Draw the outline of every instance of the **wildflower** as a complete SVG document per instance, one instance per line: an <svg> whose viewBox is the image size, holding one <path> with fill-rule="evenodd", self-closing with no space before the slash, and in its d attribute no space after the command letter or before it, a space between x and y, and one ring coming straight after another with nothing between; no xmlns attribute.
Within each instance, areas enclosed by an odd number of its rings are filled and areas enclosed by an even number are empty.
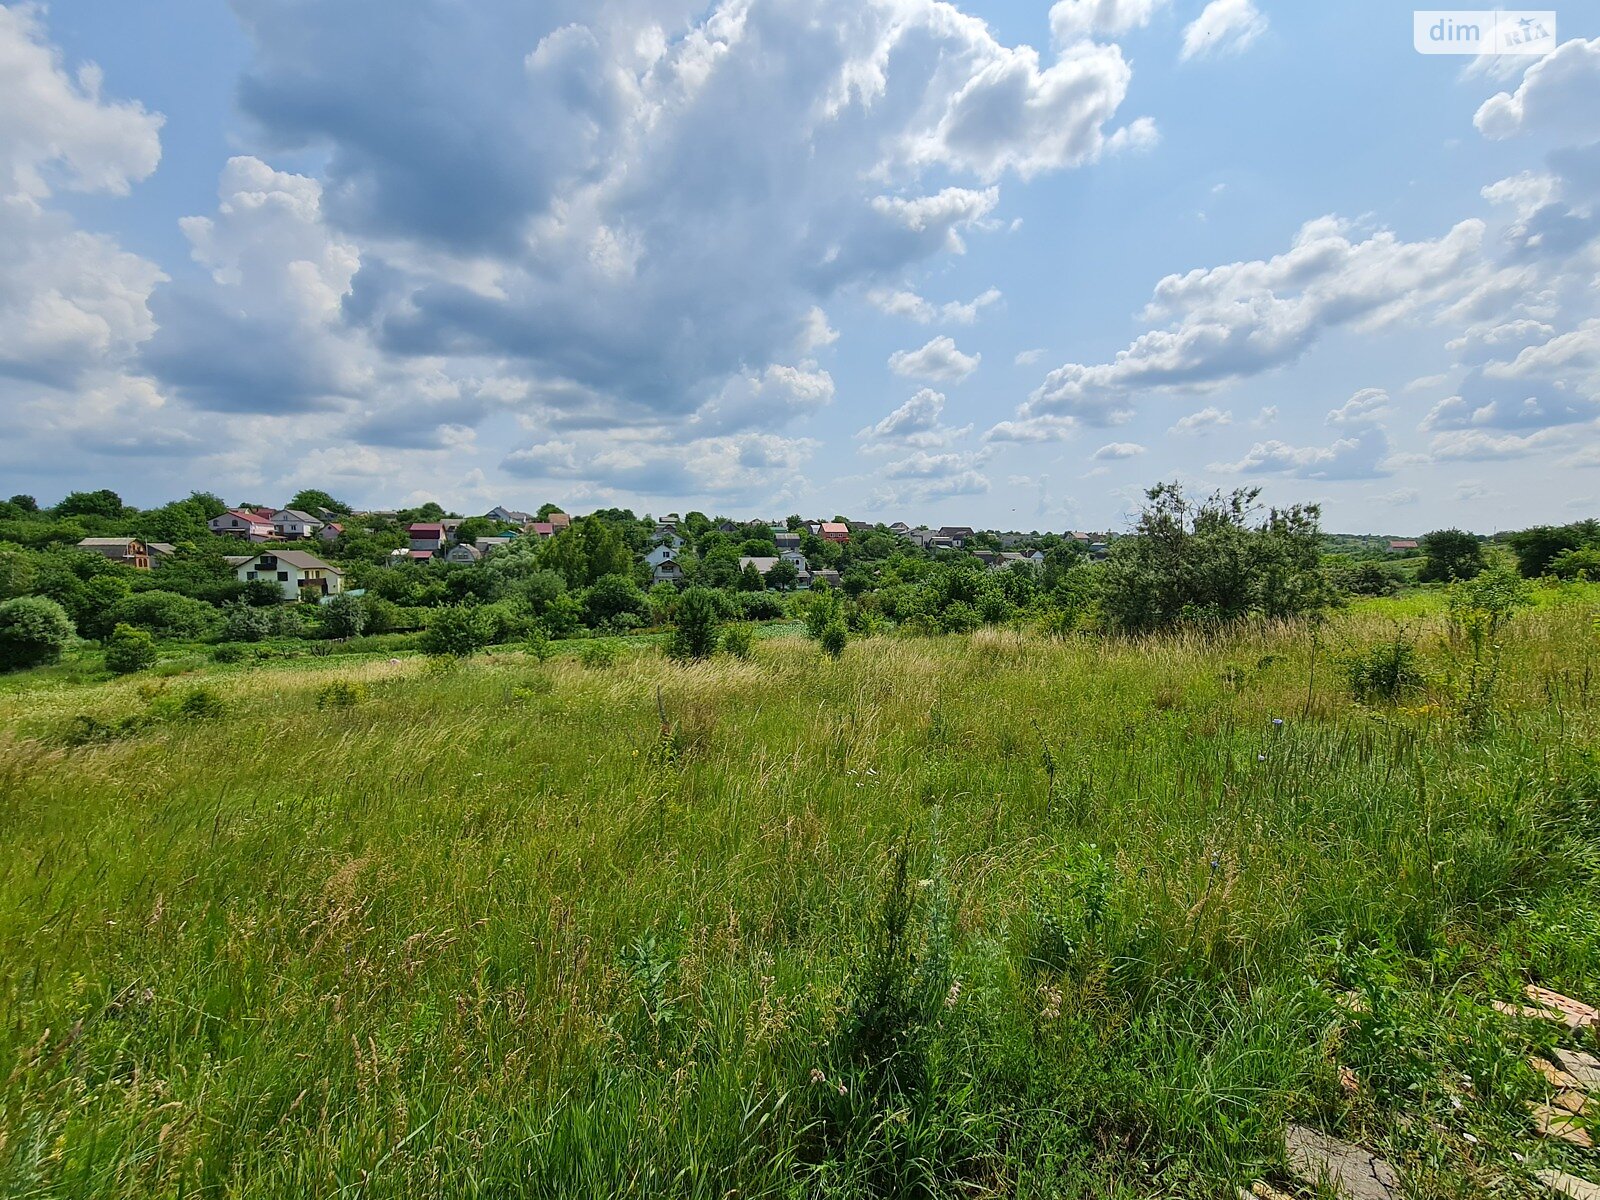
<svg viewBox="0 0 1600 1200"><path fill-rule="evenodd" d="M961 980L957 979L952 982L944 1002L946 1008L953 1008L958 1001L962 990Z"/></svg>
<svg viewBox="0 0 1600 1200"><path fill-rule="evenodd" d="M838 1093L841 1097L848 1094L848 1088L844 1083L840 1082L837 1086Z"/></svg>
<svg viewBox="0 0 1600 1200"><path fill-rule="evenodd" d="M826 1082L826 1074L821 1070L815 1067L811 1069L810 1078L812 1083L822 1083Z"/></svg>
<svg viewBox="0 0 1600 1200"><path fill-rule="evenodd" d="M1062 994L1059 988L1045 987L1042 993L1045 1002L1041 1010L1041 1016L1047 1020L1054 1020L1059 1018L1061 1012Z"/></svg>
<svg viewBox="0 0 1600 1200"><path fill-rule="evenodd" d="M1284 724L1284 719L1280 717L1274 717L1272 721L1273 727L1282 727Z"/></svg>
<svg viewBox="0 0 1600 1200"><path fill-rule="evenodd" d="M1267 761L1267 756L1263 753L1258 753L1257 757L1259 762L1263 762Z"/></svg>

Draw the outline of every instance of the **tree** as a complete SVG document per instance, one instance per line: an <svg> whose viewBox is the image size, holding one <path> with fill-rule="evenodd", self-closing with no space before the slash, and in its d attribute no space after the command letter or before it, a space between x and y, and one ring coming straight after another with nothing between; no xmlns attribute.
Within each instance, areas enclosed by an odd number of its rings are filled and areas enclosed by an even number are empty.
<svg viewBox="0 0 1600 1200"><path fill-rule="evenodd" d="M779 559L767 572L765 578L766 585L776 591L784 592L789 591L797 586L799 579L798 567L789 559Z"/></svg>
<svg viewBox="0 0 1600 1200"><path fill-rule="evenodd" d="M586 618L591 627L600 628L625 623L624 616L629 615L637 619L632 623L641 623L649 611L649 600L628 575L612 574L599 579L584 595L583 602Z"/></svg>
<svg viewBox="0 0 1600 1200"><path fill-rule="evenodd" d="M56 516L96 516L110 518L117 518L123 516L124 504L117 493L108 489L102 489L92 492L71 492L55 508Z"/></svg>
<svg viewBox="0 0 1600 1200"><path fill-rule="evenodd" d="M74 635L73 626L64 609L54 601L39 595L13 598L0 604L0 670L9 671L56 662Z"/></svg>
<svg viewBox="0 0 1600 1200"><path fill-rule="evenodd" d="M1283 617L1302 615L1324 607L1332 597L1320 570L1319 509L1314 504L1271 510L1265 522L1251 523L1260 489L1242 488L1226 494L1218 492L1197 505L1186 498L1179 483L1151 487L1133 536L1116 540L1101 575L1100 601L1104 615L1114 627L1131 632L1153 631L1185 624L1217 625L1255 614Z"/></svg>
<svg viewBox="0 0 1600 1200"><path fill-rule="evenodd" d="M467 657L489 645L494 635L494 621L492 615L482 606L453 605L439 608L432 615L422 639L422 648L427 654Z"/></svg>
<svg viewBox="0 0 1600 1200"><path fill-rule="evenodd" d="M1538 526L1512 533L1507 540L1517 558L1519 571L1525 578L1537 578L1550 570L1552 564L1564 551L1575 551L1600 546L1600 522L1591 519L1562 526Z"/></svg>
<svg viewBox="0 0 1600 1200"><path fill-rule="evenodd" d="M670 657L682 660L706 659L714 654L720 641L721 613L716 595L707 588L689 588L678 601L675 614L676 625L668 648Z"/></svg>
<svg viewBox="0 0 1600 1200"><path fill-rule="evenodd" d="M766 589L767 584L759 570L753 562L747 562L742 568L737 582L738 590L742 592L759 592Z"/></svg>
<svg viewBox="0 0 1600 1200"><path fill-rule="evenodd" d="M367 622L367 614L363 598L355 595L341 593L330 600L322 609L323 626L331 636L338 638L357 637L365 630Z"/></svg>
<svg viewBox="0 0 1600 1200"><path fill-rule="evenodd" d="M105 662L108 669L119 675L130 674L147 668L156 662L157 652L154 640L148 632L125 624L118 624L106 643Z"/></svg>
<svg viewBox="0 0 1600 1200"><path fill-rule="evenodd" d="M1486 566L1482 545L1477 536L1468 532L1453 528L1430 532L1420 539L1419 548L1426 559L1418 572L1418 579L1424 582L1445 582L1475 578Z"/></svg>
<svg viewBox="0 0 1600 1200"><path fill-rule="evenodd" d="M352 511L349 505L337 500L327 492L319 489L310 488L300 490L291 497L287 508L310 513L314 515L321 509L343 514L348 514Z"/></svg>
<svg viewBox="0 0 1600 1200"><path fill-rule="evenodd" d="M15 494L6 502L21 512L36 513L39 509L38 502L34 496L27 494Z"/></svg>

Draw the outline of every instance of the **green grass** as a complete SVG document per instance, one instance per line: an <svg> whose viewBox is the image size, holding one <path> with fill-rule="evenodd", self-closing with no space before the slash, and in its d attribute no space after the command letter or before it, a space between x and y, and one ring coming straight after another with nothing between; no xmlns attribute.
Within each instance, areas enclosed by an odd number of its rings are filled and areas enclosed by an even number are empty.
<svg viewBox="0 0 1600 1200"><path fill-rule="evenodd" d="M1487 1006L1530 982L1600 998L1600 773L1593 591L1577 591L1521 615L1508 634L1494 720L1473 730L1456 716L1460 667L1435 606L1359 605L1322 628L1245 629L1220 640L1052 641L1011 633L852 642L837 664L800 637L762 639L750 660L681 666L638 644L601 669L563 653L545 664L506 649L455 665L379 656L204 667L177 679L86 680L69 671L0 694L0 1188L7 1196L1222 1196L1257 1175L1282 1179L1281 1127L1307 1120L1384 1149L1416 1197L1534 1196L1533 1168L1553 1162L1594 1177L1582 1153L1531 1139L1522 1105L1539 1090L1524 1054L1554 1034L1510 1023ZM1426 688L1387 709L1350 700L1337 658L1383 636L1398 616L1415 621ZM112 741L71 748L62 734L82 714L111 722L140 713L153 718ZM222 718L184 717L178 701L203 685L228 707ZM1333 996L1360 991L1371 1011L1351 1016ZM1339 1088L1340 1065L1361 1080L1353 1098ZM334 681L348 704L317 706Z"/></svg>

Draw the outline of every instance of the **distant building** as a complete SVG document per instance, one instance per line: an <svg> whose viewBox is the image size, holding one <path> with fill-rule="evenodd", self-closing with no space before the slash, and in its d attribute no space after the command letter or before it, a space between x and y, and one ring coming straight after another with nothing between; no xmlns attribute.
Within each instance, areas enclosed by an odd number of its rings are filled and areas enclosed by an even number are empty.
<svg viewBox="0 0 1600 1200"><path fill-rule="evenodd" d="M263 581L275 583L286 600L297 600L302 596L302 588L317 590L322 596L338 595L342 590L343 575L341 571L306 552L275 549L240 559L235 565L236 577L242 582Z"/></svg>
<svg viewBox="0 0 1600 1200"><path fill-rule="evenodd" d="M283 509L274 513L272 517L272 525L277 536L285 539L307 539L324 527L325 523L317 518L303 511Z"/></svg>
<svg viewBox="0 0 1600 1200"><path fill-rule="evenodd" d="M440 553L446 548L449 538L443 524L438 522L418 522L407 527L410 550L414 556L420 554L427 557Z"/></svg>
<svg viewBox="0 0 1600 1200"><path fill-rule="evenodd" d="M823 540L843 544L850 540L850 528L847 522L820 522L817 535Z"/></svg>
<svg viewBox="0 0 1600 1200"><path fill-rule="evenodd" d="M88 552L99 554L108 559L136 569L147 570L151 567L150 553L146 543L137 538L110 538L90 537L78 541L77 547Z"/></svg>
<svg viewBox="0 0 1600 1200"><path fill-rule="evenodd" d="M1418 540L1412 539L1393 539L1388 544L1388 550L1392 553L1413 553L1420 549Z"/></svg>
<svg viewBox="0 0 1600 1200"><path fill-rule="evenodd" d="M458 544L451 547L444 555L446 561L455 564L467 565L474 564L481 560L483 553L474 545Z"/></svg>
<svg viewBox="0 0 1600 1200"><path fill-rule="evenodd" d="M535 518L532 514L516 510L511 510L502 506L498 506L484 515L488 518L503 523L521 527L533 522Z"/></svg>
<svg viewBox="0 0 1600 1200"><path fill-rule="evenodd" d="M208 526L213 533L223 536L230 536L254 542L264 542L272 540L277 535L271 518L249 509L232 509L208 521Z"/></svg>

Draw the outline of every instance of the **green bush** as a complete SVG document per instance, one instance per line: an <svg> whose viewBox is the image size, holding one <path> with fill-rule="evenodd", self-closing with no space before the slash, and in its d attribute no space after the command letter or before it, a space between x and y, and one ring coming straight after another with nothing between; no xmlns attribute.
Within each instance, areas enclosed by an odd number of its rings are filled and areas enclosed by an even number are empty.
<svg viewBox="0 0 1600 1200"><path fill-rule="evenodd" d="M555 651L550 638L544 627L536 625L528 634L524 641L526 653L541 663L549 660Z"/></svg>
<svg viewBox="0 0 1600 1200"><path fill-rule="evenodd" d="M603 669L613 666L617 657L617 651L614 643L605 639L594 639L584 643L579 652L579 660L586 668Z"/></svg>
<svg viewBox="0 0 1600 1200"><path fill-rule="evenodd" d="M349 638L358 636L367 629L368 616L362 597L348 594L341 594L334 597L325 605L321 607L322 626L329 636L337 638Z"/></svg>
<svg viewBox="0 0 1600 1200"><path fill-rule="evenodd" d="M1344 666L1351 693L1358 700L1367 701L1376 699L1392 704L1407 692L1422 686L1424 679L1416 664L1416 648L1414 640L1403 630L1397 629L1392 638L1353 653L1346 659Z"/></svg>
<svg viewBox="0 0 1600 1200"><path fill-rule="evenodd" d="M105 662L108 669L118 675L130 674L148 668L157 661L157 652L154 640L147 631L124 624L117 624L105 647Z"/></svg>
<svg viewBox="0 0 1600 1200"><path fill-rule="evenodd" d="M272 620L271 611L265 608L251 606L241 600L230 603L224 607L223 636L228 642L254 643L264 640L272 632Z"/></svg>
<svg viewBox="0 0 1600 1200"><path fill-rule="evenodd" d="M74 628L64 609L55 601L44 597L30 596L17 598L0 603L0 670L10 671L57 662L74 635Z"/></svg>
<svg viewBox="0 0 1600 1200"><path fill-rule="evenodd" d="M155 590L133 593L115 604L110 612L113 624L125 624L145 630L158 637L173 639L194 639L207 635L216 625L216 611L211 605L174 592Z"/></svg>
<svg viewBox="0 0 1600 1200"><path fill-rule="evenodd" d="M686 591L678 602L675 614L676 623L667 651L670 657L681 660L706 659L715 653L720 639L720 610L714 594L708 589L695 587Z"/></svg>
<svg viewBox="0 0 1600 1200"><path fill-rule="evenodd" d="M236 663L254 656L253 652L249 646L236 642L225 642L215 647L211 654L213 661L220 663Z"/></svg>
<svg viewBox="0 0 1600 1200"><path fill-rule="evenodd" d="M823 629L818 641L824 652L836 659L841 657L847 644L848 634L847 628L842 620L836 620Z"/></svg>
<svg viewBox="0 0 1600 1200"><path fill-rule="evenodd" d="M452 605L443 607L435 611L422 640L422 650L431 655L470 656L493 642L496 629L494 617L481 606Z"/></svg>
<svg viewBox="0 0 1600 1200"><path fill-rule="evenodd" d="M324 685L316 693L316 705L319 710L331 708L354 708L366 698L366 688L358 682L335 680Z"/></svg>
<svg viewBox="0 0 1600 1200"><path fill-rule="evenodd" d="M752 652L752 635L749 626L744 624L735 624L724 627L721 636L721 648L738 659L750 659Z"/></svg>

